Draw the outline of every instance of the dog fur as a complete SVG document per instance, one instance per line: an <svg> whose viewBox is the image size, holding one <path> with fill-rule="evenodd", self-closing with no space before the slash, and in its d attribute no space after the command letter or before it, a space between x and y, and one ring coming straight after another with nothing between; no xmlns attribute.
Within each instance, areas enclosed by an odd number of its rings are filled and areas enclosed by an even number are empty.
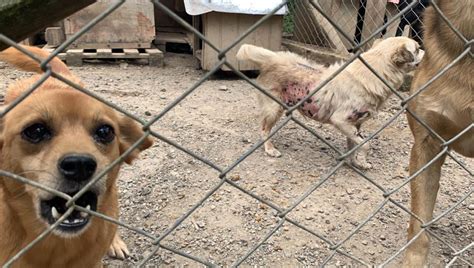
<svg viewBox="0 0 474 268"><path fill-rule="evenodd" d="M0 169L23 176L29 179L62 192L77 191L142 136L143 132L138 124L95 99L74 89L60 81L50 77L29 96L21 102L1 119L0 144ZM120 257L127 253L126 246L117 234L116 225L92 216L86 223L85 227L78 232L66 233L56 229L13 263L15 267L102 267L101 260L107 251ZM51 194L32 186L21 183L5 176L0 178L0 264L3 264L44 231L51 223L41 217L40 200L46 200L55 197ZM116 166L90 189L98 196L96 211L113 218L118 218L118 200L116 182L120 166ZM58 170L58 164L63 157L72 154L85 154L96 161L96 169L87 180L68 182ZM41 73L40 65L13 47L0 53L0 59L10 63L23 70ZM5 99L6 107L15 100L39 79L39 74L16 83L8 89ZM75 83L81 84L80 80L72 74L64 63L55 57L50 64L53 70ZM129 165L139 152L151 146L153 141L147 137L144 142L124 160ZM27 130L34 134L41 130L46 133L43 140L33 142L25 131L32 125L38 127ZM48 53L37 47L23 47L41 58L46 58ZM102 135L106 135L108 142L102 142Z"/></svg>
<svg viewBox="0 0 474 268"><path fill-rule="evenodd" d="M445 140L451 139L474 122L474 80L471 73L474 68L472 55L467 55L450 69L430 85L409 103L409 110L422 120ZM425 38L424 43L426 54L415 74L411 89L412 94L461 54L466 48L464 43L447 25L433 7L429 7L426 11L424 18L425 28ZM411 208L413 213L417 215L425 222L431 221L438 191L442 164L444 163L445 155L431 165L411 182ZM408 121L415 140L411 151L410 164L410 174L413 174L442 151L441 142L414 118L408 114ZM439 7L449 20L464 36L468 40L473 40L474 34L474 1L470 0L451 1L447 0L438 0ZM424 231L407 249L404 262L404 267L419 267L426 266L430 243L428 235ZM451 149L467 157L474 157L474 129L465 133L450 145ZM421 231L421 222L411 217L408 232L408 241ZM471 54L474 51L471 45Z"/></svg>
<svg viewBox="0 0 474 268"><path fill-rule="evenodd" d="M326 85L317 92L308 102L298 108L303 115L321 122L332 124L347 137L348 150L352 148L363 140L360 134L360 128L362 123L373 116L391 94L390 89L365 66L360 60L356 59ZM257 79L257 83L290 106L296 104L323 81L340 68L340 63L327 68L323 66L312 62L300 56L290 52L275 52L251 45L243 44L236 55L239 60L248 60L257 64L260 70L260 74ZM413 70L423 56L423 52L414 40L404 37L392 37L378 42L368 51L361 55L368 64L393 87L397 89L401 86L405 74ZM262 120L261 135L262 139L266 139L272 128L282 115L284 110L279 104L262 94L258 94L258 100L260 104ZM368 144L364 144L360 150L351 156L352 163L360 168L366 169L371 167L366 158ZM279 157L281 154L268 139L264 145L266 153L274 157ZM296 94L289 91L296 91L301 93Z"/></svg>

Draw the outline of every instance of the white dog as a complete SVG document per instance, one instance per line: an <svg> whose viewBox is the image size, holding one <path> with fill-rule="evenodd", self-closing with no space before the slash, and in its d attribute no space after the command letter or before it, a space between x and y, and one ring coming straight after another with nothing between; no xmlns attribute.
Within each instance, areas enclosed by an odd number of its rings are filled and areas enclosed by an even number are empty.
<svg viewBox="0 0 474 268"><path fill-rule="evenodd" d="M299 107L299 111L305 116L324 123L330 123L340 130L347 138L349 150L363 140L359 131L361 124L374 114L391 94L391 90L357 58L326 85ZM304 98L323 81L337 70L341 65L333 65L328 68L310 61L296 54L289 52L274 52L257 46L243 44L236 55L239 60L248 60L258 65L261 72L257 79L257 83L288 105L293 106ZM378 42L368 51L360 56L382 77L394 88L398 89L403 82L405 74L413 70L422 59L424 52L414 40L404 37L392 37ZM272 128L282 115L284 110L280 105L263 94L259 94L259 99L262 109L262 139L266 139ZM372 167L366 160L368 145L362 146L360 152L351 157L352 163L358 167L366 169ZM271 156L278 157L282 154L274 147L269 139L265 144L265 152Z"/></svg>

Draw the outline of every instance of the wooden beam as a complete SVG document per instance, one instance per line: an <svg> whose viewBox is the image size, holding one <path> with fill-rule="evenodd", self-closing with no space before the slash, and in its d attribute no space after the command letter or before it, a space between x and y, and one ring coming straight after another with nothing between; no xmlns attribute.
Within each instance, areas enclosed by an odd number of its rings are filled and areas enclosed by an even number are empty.
<svg viewBox="0 0 474 268"><path fill-rule="evenodd" d="M0 33L17 42L18 42L54 23L67 17L79 10L97 1L95 0L0 0ZM8 45L0 42L0 51L8 47Z"/></svg>

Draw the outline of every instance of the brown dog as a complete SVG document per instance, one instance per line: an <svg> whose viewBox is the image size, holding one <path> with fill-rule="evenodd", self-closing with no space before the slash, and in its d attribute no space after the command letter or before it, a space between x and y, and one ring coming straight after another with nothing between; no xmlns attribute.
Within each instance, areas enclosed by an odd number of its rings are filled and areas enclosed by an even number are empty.
<svg viewBox="0 0 474 268"><path fill-rule="evenodd" d="M48 78L43 84L2 118L2 129L0 137L0 169L23 176L29 179L72 196L144 134L141 128L131 119L121 115L111 108L53 78ZM116 233L116 225L75 209L53 232L43 239L13 264L18 267L100 267L102 258L109 249L119 256L127 251L125 246ZM0 177L0 264L3 264L33 240L49 226L55 223L66 211L65 200L50 193L32 186L21 183L7 177ZM115 166L108 174L103 177L75 202L79 206L101 213L113 218L118 218L118 202L116 181L120 166ZM14 48L10 48L0 53L0 58L27 71L42 72L37 63ZM39 74L15 84L8 89L5 100L6 104L10 104L40 78ZM59 59L55 58L51 63L52 70L77 83L81 83ZM125 162L130 164L140 151L152 146L151 138L146 138L139 148L126 158ZM42 59L49 55L39 48L24 47Z"/></svg>
<svg viewBox="0 0 474 268"><path fill-rule="evenodd" d="M352 148L363 141L359 131L362 124L376 113L391 94L390 89L369 69L359 60L355 60L333 79L316 93L301 105L299 111L308 118L333 125L347 137L348 149ZM258 64L261 73L256 81L275 96L291 107L299 102L321 83L340 68L339 64L327 67L311 62L296 54L289 52L273 52L260 47L243 44L236 55L239 60L248 60ZM401 85L406 74L414 69L421 60L424 53L419 47L418 43L406 37L392 37L378 42L368 51L361 55L393 88L398 89ZM279 104L262 94L258 94L258 99L261 107L262 123L262 139L267 139L272 128L283 114L283 109ZM368 168L372 167L366 160L368 144L364 144L359 153L352 156L352 163L361 168ZM278 158L281 154L274 146L269 139L264 143L265 153Z"/></svg>
<svg viewBox="0 0 474 268"><path fill-rule="evenodd" d="M474 157L474 129L472 128L474 120L474 80L471 75L474 67L472 56L468 55L430 85L409 103L409 109L445 140L451 139L471 125L471 129L452 143L449 148L467 157ZM412 86L412 94L454 60L466 49L465 43L451 30L434 8L430 7L425 12L425 28L426 32L424 41L426 53L415 75ZM431 221L439 186L441 167L445 159L444 155L431 165L411 182L411 207L413 212L425 222ZM442 151L441 142L416 120L408 115L409 124L415 140L411 153L410 164L410 174L415 173L438 154ZM447 0L439 0L438 5L445 15L464 36L468 40L472 40L474 36L474 1L470 0L451 1ZM407 249L404 263L405 267L421 267L427 264L427 258L429 251L429 237L425 231ZM421 231L421 223L412 217L408 231L409 240ZM473 50L471 46L471 54Z"/></svg>

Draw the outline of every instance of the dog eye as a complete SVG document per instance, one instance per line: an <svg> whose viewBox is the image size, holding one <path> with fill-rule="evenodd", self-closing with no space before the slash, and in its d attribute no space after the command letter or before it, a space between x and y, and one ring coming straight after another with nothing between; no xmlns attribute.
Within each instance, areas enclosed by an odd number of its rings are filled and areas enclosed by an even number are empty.
<svg viewBox="0 0 474 268"><path fill-rule="evenodd" d="M113 127L109 125L100 125L95 131L94 136L95 140L101 143L109 143L114 139L115 135Z"/></svg>
<svg viewBox="0 0 474 268"><path fill-rule="evenodd" d="M32 143L38 143L44 140L50 139L52 135L50 129L44 124L40 123L36 123L34 124L29 126L24 129L21 134L24 139Z"/></svg>

